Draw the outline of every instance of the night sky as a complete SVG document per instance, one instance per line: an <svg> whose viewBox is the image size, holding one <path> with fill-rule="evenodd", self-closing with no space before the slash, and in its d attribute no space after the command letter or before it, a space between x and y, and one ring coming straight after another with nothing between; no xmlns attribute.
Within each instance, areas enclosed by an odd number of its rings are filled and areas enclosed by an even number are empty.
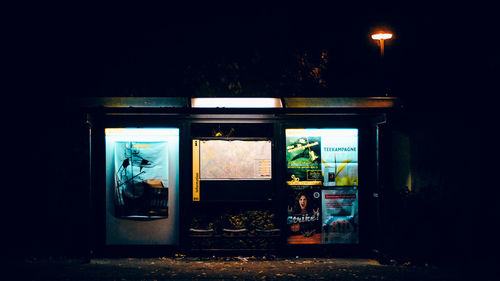
<svg viewBox="0 0 500 281"><path fill-rule="evenodd" d="M223 75L236 76L241 83L240 96L375 96L384 94L373 86L378 82L380 57L378 47L369 34L379 27L386 27L395 34L394 39L386 42L385 69L389 95L405 98L420 105L436 104L438 108L452 99L479 91L486 99L493 92L488 83L499 74L499 57L496 46L498 30L491 7L460 5L429 5L421 4L395 6L382 4L377 6L320 4L259 6L255 4L222 6L202 5L143 6L133 5L105 5L89 6L72 4L34 5L15 8L7 26L13 48L7 57L13 75L14 91L39 101L56 101L62 96L193 96L206 94L200 88L203 78L218 82ZM322 77L326 85L319 90L304 84L299 92L286 85L294 84L289 80L297 70L297 57L306 54L313 65L319 60L322 51L326 51L328 58ZM238 64L238 70L227 70L227 65ZM214 95L231 95L220 91Z"/></svg>

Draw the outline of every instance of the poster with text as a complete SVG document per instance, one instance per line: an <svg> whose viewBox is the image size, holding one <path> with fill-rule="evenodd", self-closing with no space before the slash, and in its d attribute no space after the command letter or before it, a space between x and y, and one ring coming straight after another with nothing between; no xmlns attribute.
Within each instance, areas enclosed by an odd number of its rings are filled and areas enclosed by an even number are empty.
<svg viewBox="0 0 500 281"><path fill-rule="evenodd" d="M322 244L359 244L358 207L358 190L353 188L341 188L343 189L326 190L322 190Z"/></svg>
<svg viewBox="0 0 500 281"><path fill-rule="evenodd" d="M321 137L318 135L314 135L308 134L301 129L286 129L286 150L287 172L287 184L291 186L309 185L322 185L323 177L321 173Z"/></svg>
<svg viewBox="0 0 500 281"><path fill-rule="evenodd" d="M331 186L358 186L358 129L286 129L286 136L287 183L290 186L314 185Z"/></svg>
<svg viewBox="0 0 500 281"><path fill-rule="evenodd" d="M323 129L321 132L321 157L323 180L323 186L358 186L358 129Z"/></svg>
<svg viewBox="0 0 500 281"><path fill-rule="evenodd" d="M115 178L114 193L116 212L119 216L149 216L153 215L157 216L168 217L168 145L167 141L155 142L116 141L115 146Z"/></svg>
<svg viewBox="0 0 500 281"><path fill-rule="evenodd" d="M321 244L321 191L319 188L311 187L300 190L294 190L289 192L288 205L287 228L288 237L287 240L288 244Z"/></svg>

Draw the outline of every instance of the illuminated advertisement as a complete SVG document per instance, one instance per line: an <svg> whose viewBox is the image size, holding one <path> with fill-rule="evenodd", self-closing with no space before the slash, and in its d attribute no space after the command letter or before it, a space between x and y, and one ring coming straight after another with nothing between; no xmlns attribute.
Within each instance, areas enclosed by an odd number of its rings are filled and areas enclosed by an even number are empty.
<svg viewBox="0 0 500 281"><path fill-rule="evenodd" d="M348 243L353 244L359 242L358 223L358 193L356 189L350 188L344 189L322 190L322 244L344 244Z"/></svg>
<svg viewBox="0 0 500 281"><path fill-rule="evenodd" d="M106 245L177 245L179 241L179 206L178 202L179 186L179 128L105 128L106 178Z"/></svg>
<svg viewBox="0 0 500 281"><path fill-rule="evenodd" d="M358 186L358 129L286 129L286 135L287 184L292 186L299 185L345 186Z"/></svg>
<svg viewBox="0 0 500 281"><path fill-rule="evenodd" d="M287 129L286 144L287 178L287 185L322 185L321 164L321 137L312 135L300 134L290 134Z"/></svg>
<svg viewBox="0 0 500 281"><path fill-rule="evenodd" d="M335 129L286 129L286 182L289 188L288 195L288 215L287 220L288 244L355 244L359 242L358 223L358 129Z"/></svg>
<svg viewBox="0 0 500 281"><path fill-rule="evenodd" d="M287 226L288 236L287 240L288 244L321 244L321 197L321 189L309 189L297 190L289 193L288 207Z"/></svg>
<svg viewBox="0 0 500 281"><path fill-rule="evenodd" d="M115 214L119 216L155 216L168 217L168 142L151 142L119 141L115 143L115 181L114 190L116 211Z"/></svg>
<svg viewBox="0 0 500 281"><path fill-rule="evenodd" d="M323 186L358 186L358 138L356 129L337 129L324 131L321 140L321 157L323 180Z"/></svg>

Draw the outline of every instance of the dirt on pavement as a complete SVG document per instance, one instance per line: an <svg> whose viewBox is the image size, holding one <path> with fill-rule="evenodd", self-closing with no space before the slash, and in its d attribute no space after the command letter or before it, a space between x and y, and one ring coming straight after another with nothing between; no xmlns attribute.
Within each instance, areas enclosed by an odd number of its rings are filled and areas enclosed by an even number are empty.
<svg viewBox="0 0 500 281"><path fill-rule="evenodd" d="M407 281L416 280L467 280L457 267L437 267L426 265L413 265L408 263L401 265L383 265L372 259L299 258L233 257L215 258L191 258L180 255L175 257L143 258L122 258L110 259L106 258L83 261L67 259L49 260L29 259L9 265L9 269L15 280L158 280L403 280Z"/></svg>

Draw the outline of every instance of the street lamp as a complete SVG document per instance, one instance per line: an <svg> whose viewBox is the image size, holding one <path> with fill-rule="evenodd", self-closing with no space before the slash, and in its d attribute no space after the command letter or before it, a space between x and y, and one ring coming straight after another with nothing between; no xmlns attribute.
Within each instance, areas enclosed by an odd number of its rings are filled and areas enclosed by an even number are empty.
<svg viewBox="0 0 500 281"><path fill-rule="evenodd" d="M380 178L380 169L379 165L380 155L380 149L378 145L380 129L379 124L377 124L377 130L376 128L377 136L377 192L372 195L378 199L376 202L376 214L377 226L376 231L377 235L376 246L377 247L376 251L379 252L382 250L382 239L381 204L379 197L379 194L383 191L381 187L383 183L383 179ZM390 95L386 86L385 76L384 59L384 41L392 38L394 34L387 32L378 32L371 35L372 40L379 40L380 46L380 56L381 54L380 63L380 77L381 89L386 96Z"/></svg>
<svg viewBox="0 0 500 281"><path fill-rule="evenodd" d="M388 89L386 89L385 73L384 60L384 41L387 40L392 39L393 35L392 33L386 32L378 32L373 34L372 33L371 38L374 40L378 40L380 44L380 56L381 54L380 61L380 77L381 89L386 96L388 96Z"/></svg>
<svg viewBox="0 0 500 281"><path fill-rule="evenodd" d="M380 49L381 55L383 58L384 54L384 40L392 39L393 35L392 33L380 32L378 33L372 34L371 37L374 40L379 40L380 44Z"/></svg>

